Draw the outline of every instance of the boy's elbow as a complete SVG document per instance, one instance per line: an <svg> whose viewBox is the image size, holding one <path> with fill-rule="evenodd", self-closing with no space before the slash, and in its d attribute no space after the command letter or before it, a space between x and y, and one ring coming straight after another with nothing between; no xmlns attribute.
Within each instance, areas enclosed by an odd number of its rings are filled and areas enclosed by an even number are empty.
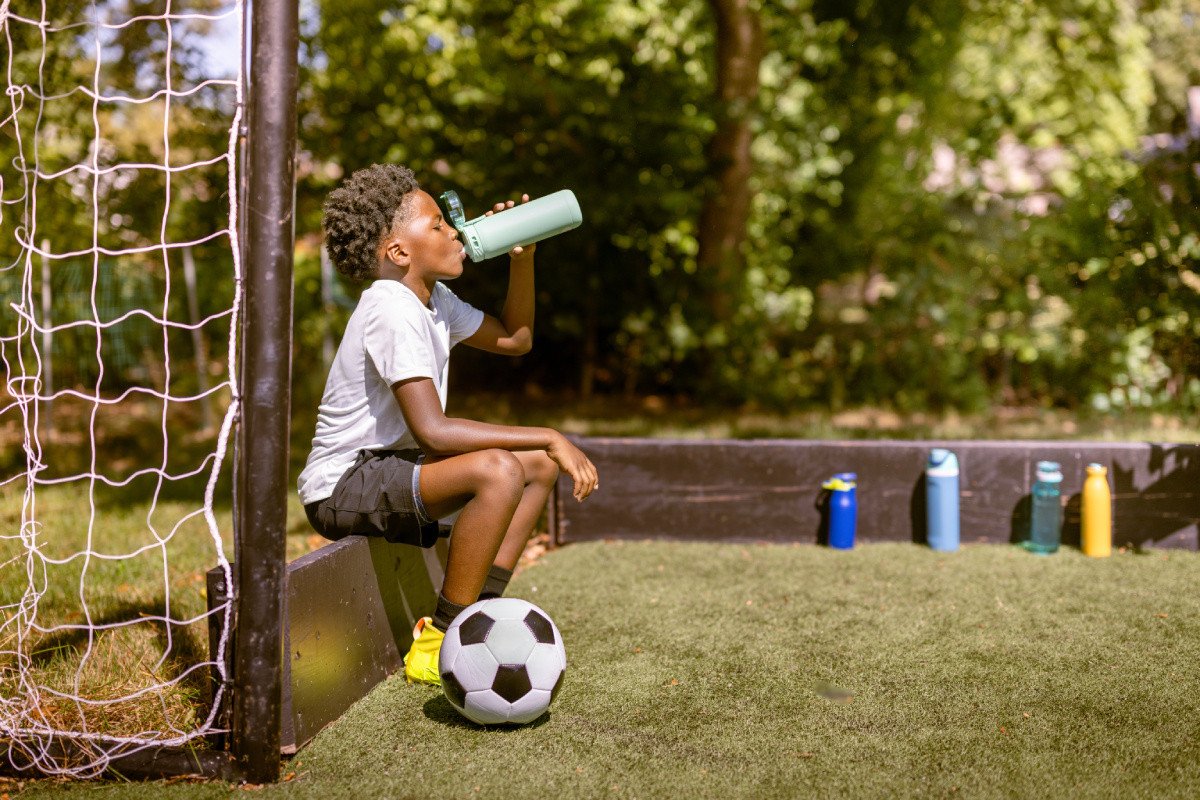
<svg viewBox="0 0 1200 800"><path fill-rule="evenodd" d="M509 353L514 356L524 355L532 351L533 341L532 331L525 329L512 338Z"/></svg>
<svg viewBox="0 0 1200 800"><path fill-rule="evenodd" d="M450 453L452 450L447 436L436 434L419 436L414 433L414 438L417 444L423 452L429 455L444 455Z"/></svg>
<svg viewBox="0 0 1200 800"><path fill-rule="evenodd" d="M450 445L450 433L444 425L426 425L409 429L413 438L420 449L424 452L431 455L438 455L448 453L452 449Z"/></svg>

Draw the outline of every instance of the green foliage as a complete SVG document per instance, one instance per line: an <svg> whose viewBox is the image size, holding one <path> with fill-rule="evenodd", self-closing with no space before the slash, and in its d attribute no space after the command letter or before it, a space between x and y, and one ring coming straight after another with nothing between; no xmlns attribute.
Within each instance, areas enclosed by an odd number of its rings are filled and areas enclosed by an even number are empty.
<svg viewBox="0 0 1200 800"><path fill-rule="evenodd" d="M317 252L321 200L345 172L383 159L408 163L433 191L456 187L474 214L501 198L571 187L584 205L585 226L540 248L538 347L516 365L466 354L466 387L519 383L602 393L667 392L780 406L874 404L905 409L984 406L1007 402L1112 408L1198 405L1196 140L1187 138L1187 88L1200 84L1200 0L952 0L840 3L833 0L763 0L753 5L767 43L759 69L759 101L749 114L755 170L740 285L720 285L697 264L699 216L716 171L706 148L717 126L715 21L705 0L410 0L318 0L306 14L301 95L297 346L318 349L343 316L323 306ZM3 55L11 53L15 80L56 98L42 103L27 93L17 117L0 119L0 223L11 232L24 217L17 147L51 172L87 160L95 131L86 94L57 95L94 80L89 38L53 34L44 62L36 28L9 22ZM94 226L104 246L143 245L198 234L223 213L224 175L219 166L188 179L172 176L172 211L164 209L165 176L151 171L100 185L101 209L91 208L88 180L42 180L37 188L38 228L56 251L90 247ZM164 161L163 102L101 105L99 163ZM114 31L99 82L105 92L144 87L166 74L162 22L148 21ZM232 96L217 89L171 103L171 163L219 150ZM486 308L498 304L505 283L502 264L470 268L457 289ZM122 262L126 295L160 290L172 278L159 257ZM199 77L198 28L178 29L172 57L177 88ZM5 305L21 291L12 240L5 236L0 259ZM226 275L203 286L202 315L224 307L232 287ZM151 0L98 3L99 13L159 13ZM58 23L89 13L85 4L66 2L51 11ZM203 275L223 256L216 247L196 254ZM132 360L107 376L117 382L139 380ZM214 327L209 344L219 353L225 336ZM714 320L714 296L732 313Z"/></svg>
<svg viewBox="0 0 1200 800"><path fill-rule="evenodd" d="M629 364L638 373L672 368L687 345L658 326L676 304L684 315L696 294L694 220L700 205L696 187L706 178L703 145L713 123L705 108L710 90L706 58L711 48L702 3L667 0L641 4L576 0L548 3L489 3L449 0L382 10L374 3L331 3L321 6L321 26L311 39L311 91L306 96L301 136L316 158L332 160L341 170L317 171L301 186L311 192L300 213L311 231L319 226L318 202L338 174L386 158L412 165L431 190L456 187L473 216L497 200L524 191L534 196L569 186L579 196L587 222L584 229L543 246L539 285L544 301L536 377L572 380L555 362L576 359L582 344L607 353L600 368L616 384ZM503 280L489 264L463 279L463 291L474 298L498 296Z"/></svg>
<svg viewBox="0 0 1200 800"><path fill-rule="evenodd" d="M215 77L201 55L200 38L209 32L208 21L190 18L173 20L169 47L162 0L117 0L92 4L70 0L49 5L15 0L1 17L0 62L5 67L6 109L0 113L0 295L7 337L13 336L18 324L9 304L35 309L41 323L42 299L49 288L51 321L57 325L94 318L107 324L138 308L189 323L180 250L152 250L156 245L200 239L224 227L228 218L228 166L225 160L235 100L233 86L204 83ZM168 361L194 358L191 339L178 331L168 332L139 315L107 328L99 345L93 328L68 328L53 334L54 388L91 385L100 377L108 390L167 381ZM228 238L216 239L192 248L200 284L196 305L202 318L230 309L234 289ZM211 354L221 360L228 341L228 319L218 319L203 327ZM185 369L172 376L175 390L196 392L195 370ZM15 341L6 342L5 356L33 364L28 334L20 354ZM203 14L221 8L219 0L190 1L185 12ZM23 249L22 241L53 255L50 259ZM108 256L103 252L147 248L147 252ZM174 170L122 167L116 165L168 165ZM49 284L42 282L43 264L49 271ZM184 165L213 162L183 170Z"/></svg>
<svg viewBox="0 0 1200 800"><path fill-rule="evenodd" d="M719 326L711 317L712 276L697 273L697 218L712 167L704 147L715 126L713 22L704 3L679 0L483 4L472 0L426 0L380 10L373 2L325 3L309 45L304 141L321 164L303 185L309 226L316 228L318 200L340 171L386 158L408 162L435 187L456 186L479 209L495 198L570 186L582 197L586 226L542 247L540 344L517 375L522 380L605 391L663 390L783 405L873 403L904 407L979 407L998 402L1189 406L1195 402L1195 194L1194 153L1145 153L1147 133L1184 131L1186 87L1200 82L1195 0L1100 0L836 3L823 0L765 0L756 7L767 40L754 123L754 199L744 249L746 264L731 320ZM497 298L504 279L485 267L463 279L471 297ZM470 360L477 381L512 380L513 373Z"/></svg>

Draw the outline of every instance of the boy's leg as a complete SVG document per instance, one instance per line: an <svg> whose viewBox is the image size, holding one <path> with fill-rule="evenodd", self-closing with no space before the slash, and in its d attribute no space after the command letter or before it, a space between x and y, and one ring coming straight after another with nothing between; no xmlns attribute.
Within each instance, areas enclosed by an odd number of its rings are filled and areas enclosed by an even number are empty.
<svg viewBox="0 0 1200 800"><path fill-rule="evenodd" d="M485 593L497 596L502 593L504 585L495 586L497 577L503 575L504 584L516 565L536 525L559 473L558 466L542 451L483 451L490 454L483 461L497 460L507 462L503 454L514 457L521 467L521 495L505 529L503 539L491 562L491 567L485 574ZM422 465L421 488L423 502L430 517L439 518L462 508L454 529L459 535L451 539L451 558L457 563L455 539L477 538L480 534L474 511L507 512L503 507L474 509L469 514L463 503L473 497L461 492L463 478L471 476L481 464L467 457L478 455L474 453L426 462ZM461 554L474 565L479 565L478 547ZM456 569L452 601L458 602L461 572ZM494 528L488 524L486 536L494 535ZM447 569L447 582L451 582L449 563ZM468 514L467 522L463 523L462 514ZM484 472L490 469L485 463Z"/></svg>
<svg viewBox="0 0 1200 800"><path fill-rule="evenodd" d="M426 461L422 464L419 479L422 501L428 515L434 519L443 517L461 508L450 540L446 571L441 595L452 604L466 606L476 601L523 498L525 487L525 473L521 462L512 452L491 449Z"/></svg>
<svg viewBox="0 0 1200 800"><path fill-rule="evenodd" d="M414 631L414 641L404 660L406 676L410 682L440 684L439 664L441 644L448 625L461 610L477 599L522 495L525 478L521 464L511 453L501 450L485 450L422 463L418 479L422 502L428 515L435 520L461 508L450 542L446 571L433 618L422 618Z"/></svg>
<svg viewBox="0 0 1200 800"><path fill-rule="evenodd" d="M482 596L499 596L507 585L507 581L530 536L558 474L558 467L543 451L514 453L502 450L487 450L423 462L418 482L426 514L437 519L459 510L450 541L446 572L431 626L419 621L412 646L404 661L408 680L439 684L438 661L443 632L462 609Z"/></svg>
<svg viewBox="0 0 1200 800"><path fill-rule="evenodd" d="M545 506L559 473L558 465L543 451L516 451L515 455L521 463L525 476L525 486L519 503L494 562L489 571L479 599L494 598L503 596L517 563L527 544Z"/></svg>
<svg viewBox="0 0 1200 800"><path fill-rule="evenodd" d="M493 564L510 572L515 568L540 517L559 474L559 467L543 450L514 452L523 469L525 483L521 498Z"/></svg>

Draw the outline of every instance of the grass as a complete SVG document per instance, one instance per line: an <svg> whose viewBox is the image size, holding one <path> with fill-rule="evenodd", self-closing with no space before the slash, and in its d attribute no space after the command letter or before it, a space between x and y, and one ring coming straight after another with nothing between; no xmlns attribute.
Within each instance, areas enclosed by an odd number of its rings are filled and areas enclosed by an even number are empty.
<svg viewBox="0 0 1200 800"><path fill-rule="evenodd" d="M99 486L94 495L94 515L85 484L39 488L36 498L37 544L46 561L34 561L34 585L43 592L37 603L37 623L45 628L86 623L101 625L132 621L136 623L97 631L90 644L87 632L69 629L34 635L19 648L31 660L27 678L50 690L93 699L114 700L183 676L191 666L209 660L207 620L169 627L149 617L168 615L177 621L196 617L206 611L205 572L217 564L216 549L196 500L181 499L178 489L152 507L142 486L118 491ZM161 691L100 706L84 706L44 691L39 706L31 711L37 721L62 730L91 730L113 735L137 735L147 730L193 730L207 711L207 671L195 669L180 682ZM5 698L21 695L13 652L18 649L15 610L29 586L27 551L19 536L23 488L14 483L0 490L0 621L0 687ZM290 559L316 546L296 499L289 507L288 555ZM224 551L232 560L231 515L227 506L215 509ZM92 551L110 555L143 552L123 559L85 558L91 521ZM150 525L164 541L160 544Z"/></svg>
<svg viewBox="0 0 1200 800"><path fill-rule="evenodd" d="M839 744L820 725L868 700L872 678L840 673L841 665L878 662L881 669L921 675L919 667L881 663L876 654L833 648L796 658L833 628L860 634L863 619L838 619L836 597L852 587L822 585L832 607L807 607L785 590L778 614L767 614L775 602L721 567L734 552L749 576L777 573L776 557L788 567L760 586L791 587L798 575L826 577L825 571L871 570L875 558L930 559L925 551L866 548L844 559L813 548L729 548L676 545L577 546L556 553L513 585L517 593L533 592L533 576L551 578L531 599L544 603L568 629L579 696L569 692L543 725L500 734L460 728L451 709L436 695L390 681L310 747L295 765L302 778L283 792L345 792L338 748L363 746L382 767L376 788L384 794L403 793L414 761L440 763L447 753L479 753L480 762L465 771L496 796L524 796L502 783L514 763L525 774L539 775L538 762L571 756L582 772L539 776L569 795L643 795L664 793L663 775L698 796L774 793L766 773L779 773L780 786L872 792L876 785L848 783L817 755L847 749L864 768L874 723L856 722L860 733ZM474 395L457 399L453 414L506 423L550 425L580 435L681 437L926 438L1028 438L1195 441L1200 435L1194 421L1167 415L1113 417L1052 411L1002 409L976 416L901 414L879 409L781 414L752 409L716 409L654 397L586 402ZM100 488L95 495L94 547L109 554L156 544L147 521L161 533L180 525L165 547L154 546L133 559L89 561L81 595L82 558L47 567L38 623L46 625L84 621L83 600L95 624L164 614L169 589L171 617L190 618L204 611L204 572L215 564L214 544L196 511L202 485L173 485L151 509L152 486L142 479L121 490ZM27 643L34 682L82 696L113 699L179 676L189 666L207 659L206 623L170 627L146 620L87 638L71 631L47 634ZM37 712L57 727L134 734L171 725L187 731L205 711L205 674L197 672L167 691L101 707L81 707L45 693ZM84 550L91 514L86 484L38 490L39 541L47 555L60 558ZM159 443L154 409L138 407L116 414L103 426L102 467L117 476L156 462ZM27 585L23 547L16 537L22 499L17 483L0 488L0 607L18 602ZM58 408L59 433L46 439L45 461L63 475L84 468L89 452L69 408ZM985 587L996 581L989 569L1039 570L1038 560L971 549L950 563ZM870 613L879 627L863 643L911 648L891 634L932 611L891 598ZM1169 554L1171 568L1128 555L1112 560L1125 580L1149 563L1156 567L1143 576L1150 597L1184 596L1187 590L1159 583L1181 564L1200 565L1195 554ZM288 499L288 559L324 544L309 529L296 496ZM172 439L172 471L191 464L211 446L204 431ZM926 732L929 743L878 749L878 755L916 772L938 738ZM1115 580L1112 568L1069 555L1044 561L1050 568ZM306 456L312 425L300 410L294 427L293 472ZM715 685L708 674L725 640L734 640L741 655L721 667L727 684ZM420 790L436 796L473 793L448 775ZM0 655L0 686L6 699L16 692L12 658ZM615 792L596 775L644 762ZM232 558L230 511L223 501L216 511L225 553ZM6 471L19 455L15 430L0 430ZM745 641L742 624L780 633L773 645ZM1111 667L1128 681L1142 666L1127 651ZM893 589L877 575L861 574L852 581L884 596ZM773 766L743 771L733 760L765 765L742 742L763 747ZM963 675L930 673L921 680L948 688ZM947 647L981 663L981 654L947 636ZM716 587L752 602L727 608ZM0 652L12 648L13 625L0 629ZM749 714L740 729L722 702ZM799 629L788 611L821 624ZM781 685L789 696L769 700L763 692ZM915 785L900 783L879 791L913 793ZM821 750L797 731L820 731ZM649 558L664 569L638 579ZM646 639L624 653L631 629ZM377 749L402 738L411 751ZM666 573L680 582L654 593ZM597 759L588 762L584 740L595 743ZM187 790L222 793L226 788L213 784ZM930 566L921 560L908 564L917 576ZM371 715L382 715L393 727L380 730ZM913 732L926 724L917 704ZM1036 731L1031 713L1016 724ZM399 734L398 720L421 735ZM941 610L948 622L963 606ZM1106 634L1128 649L1115 628ZM1011 655L1022 643L1000 643ZM800 721L793 730L778 713ZM774 745L790 741L796 746L780 752ZM686 764L708 772L681 773ZM569 576L557 590L553 576ZM638 752L622 759L625 746Z"/></svg>
<svg viewBox="0 0 1200 800"><path fill-rule="evenodd" d="M1091 560L1072 550L1041 558L1015 548L980 545L947 555L904 544L875 544L844 553L810 546L650 543L579 544L554 551L515 578L511 593L531 599L553 614L566 640L570 664L564 689L548 715L533 725L512 730L479 728L460 719L436 690L388 679L283 767L293 779L255 793L283 797L690 797L701 798L872 797L1194 797L1200 795L1200 673L1200 599L1195 590L1200 554L1174 551ZM223 784L68 785L42 781L25 787L29 798L81 792L100 797L222 797L238 791Z"/></svg>

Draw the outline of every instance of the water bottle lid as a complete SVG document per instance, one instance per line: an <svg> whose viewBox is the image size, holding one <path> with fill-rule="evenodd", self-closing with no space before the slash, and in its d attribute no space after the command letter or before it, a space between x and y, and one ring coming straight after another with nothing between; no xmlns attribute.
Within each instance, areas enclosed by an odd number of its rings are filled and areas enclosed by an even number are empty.
<svg viewBox="0 0 1200 800"><path fill-rule="evenodd" d="M1063 478L1059 462L1049 461L1038 461L1036 469L1036 476L1037 480L1047 482L1061 482Z"/></svg>
<svg viewBox="0 0 1200 800"><path fill-rule="evenodd" d="M1086 471L1088 475L1096 475L1103 476L1107 475L1107 469L1104 465L1097 463L1089 463L1086 467Z"/></svg>
<svg viewBox="0 0 1200 800"><path fill-rule="evenodd" d="M831 491L848 491L856 487L855 478L855 473L839 473L826 481L822 484L822 488ZM846 479L849 475L849 480Z"/></svg>
<svg viewBox="0 0 1200 800"><path fill-rule="evenodd" d="M856 482L857 478L857 474L853 472L840 472L842 473L837 473L834 477L842 480L846 482Z"/></svg>
<svg viewBox="0 0 1200 800"><path fill-rule="evenodd" d="M959 475L959 467L956 455L950 450L943 448L933 448L928 458L926 474L930 477L950 477Z"/></svg>
<svg viewBox="0 0 1200 800"><path fill-rule="evenodd" d="M466 222L465 212L462 204L456 192L452 190L449 190L440 194L438 200L438 204L443 215L447 222L460 231Z"/></svg>

